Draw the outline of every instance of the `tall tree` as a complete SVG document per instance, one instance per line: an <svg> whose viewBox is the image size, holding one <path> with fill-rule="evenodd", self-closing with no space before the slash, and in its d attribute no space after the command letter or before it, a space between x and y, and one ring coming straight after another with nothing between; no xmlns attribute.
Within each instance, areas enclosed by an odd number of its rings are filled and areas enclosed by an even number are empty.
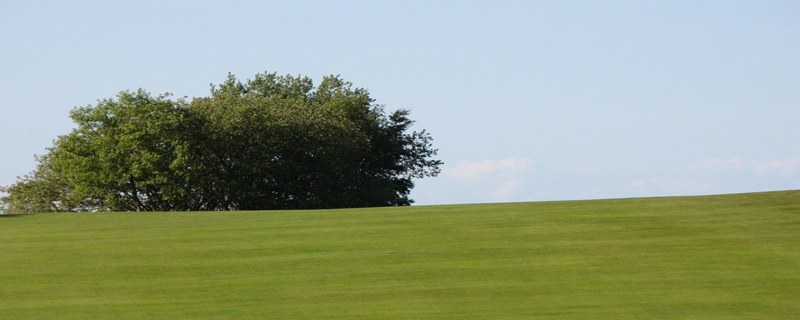
<svg viewBox="0 0 800 320"><path fill-rule="evenodd" d="M9 195L1 199L10 211L68 211L91 210L134 211L287 209L409 205L414 201L409 198L414 179L437 175L442 161L430 159L437 153L431 144L432 138L424 131L407 133L414 121L408 119L409 111L401 109L387 115L381 105L377 105L365 89L357 88L336 76L328 76L315 88L309 78L263 73L243 83L231 75L220 85L212 87L211 96L192 99L191 104L182 100L170 101L165 94L154 98L142 90L120 93L116 99L101 100L96 106L77 108L70 115L79 126L69 134L58 138L46 156L40 158L38 169L5 190Z"/></svg>
<svg viewBox="0 0 800 320"><path fill-rule="evenodd" d="M188 168L182 163L188 158L184 127L185 119L188 113L187 105L183 100L171 101L164 95L153 97L142 89L135 92L120 92L116 98L99 101L97 105L75 108L69 115L78 126L69 134L59 137L47 155L40 157L37 170L3 191L10 194L1 200L9 205L8 211L134 211L185 210L190 208L187 204L192 195L186 180ZM27 195L37 192L48 196L31 198Z"/></svg>

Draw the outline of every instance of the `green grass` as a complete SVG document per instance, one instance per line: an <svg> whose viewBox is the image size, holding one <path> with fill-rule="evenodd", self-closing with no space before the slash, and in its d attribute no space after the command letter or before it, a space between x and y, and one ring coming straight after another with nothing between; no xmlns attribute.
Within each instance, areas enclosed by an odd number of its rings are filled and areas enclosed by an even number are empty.
<svg viewBox="0 0 800 320"><path fill-rule="evenodd" d="M557 202L438 206L312 211L57 214L0 216L0 319L249 319L344 319L520 319L800 319L800 190L735 195Z"/></svg>

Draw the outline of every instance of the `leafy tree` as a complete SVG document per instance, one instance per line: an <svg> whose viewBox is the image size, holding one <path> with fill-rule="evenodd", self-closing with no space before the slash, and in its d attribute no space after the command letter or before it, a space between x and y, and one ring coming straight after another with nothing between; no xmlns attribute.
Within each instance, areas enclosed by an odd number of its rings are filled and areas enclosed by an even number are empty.
<svg viewBox="0 0 800 320"><path fill-rule="evenodd" d="M36 170L3 191L10 194L1 200L7 204L9 212L76 211L136 211L181 210L190 209L185 204L192 195L186 182L187 170L183 163L187 157L183 126L188 110L185 102L181 100L174 102L167 99L167 95L153 97L143 90L135 92L121 92L116 99L101 100L96 106L75 108L69 115L78 126L69 134L59 137L46 156L38 158L39 164Z"/></svg>
<svg viewBox="0 0 800 320"><path fill-rule="evenodd" d="M183 100L171 101L166 94L154 98L143 90L120 93L116 99L101 100L97 105L74 109L70 116L79 126L69 134L59 137L47 155L39 158L38 169L3 190L9 195L1 199L9 212L75 211L108 211L229 210L318 208L408 205L414 201L409 198L414 179L437 175L442 161L429 159L437 153L431 144L432 138L424 131L407 133L413 123L408 117L409 111L402 109L386 115L382 106L376 104L365 89L357 88L335 76L326 77L316 88L309 78L263 73L243 83L231 75L220 85L211 87L211 96L192 99L190 104Z"/></svg>
<svg viewBox="0 0 800 320"><path fill-rule="evenodd" d="M35 171L18 179L17 183L9 187L0 187L0 192L8 193L8 195L0 199L2 203L2 211L14 213L47 212L62 212L80 208L82 204L71 201L72 186L64 179L64 175L53 165L52 155L36 156L38 164Z"/></svg>

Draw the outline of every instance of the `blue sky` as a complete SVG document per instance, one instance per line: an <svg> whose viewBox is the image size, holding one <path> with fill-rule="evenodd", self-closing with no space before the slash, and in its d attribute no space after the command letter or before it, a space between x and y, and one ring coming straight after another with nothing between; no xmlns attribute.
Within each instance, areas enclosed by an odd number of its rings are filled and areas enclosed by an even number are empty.
<svg viewBox="0 0 800 320"><path fill-rule="evenodd" d="M142 88L156 94L165 92L191 97L208 96L209 84L222 82L229 71L243 80L263 71L309 76L317 80L334 73L364 89L388 109L411 108L416 130L429 130L445 164L441 176L419 180L411 196L420 204L500 202L706 194L790 189L800 189L800 1L301 1L269 2L143 1L49 2L0 0L0 185L9 184L35 167L34 154L43 154L54 138L72 129L69 110L115 96L118 91Z"/></svg>

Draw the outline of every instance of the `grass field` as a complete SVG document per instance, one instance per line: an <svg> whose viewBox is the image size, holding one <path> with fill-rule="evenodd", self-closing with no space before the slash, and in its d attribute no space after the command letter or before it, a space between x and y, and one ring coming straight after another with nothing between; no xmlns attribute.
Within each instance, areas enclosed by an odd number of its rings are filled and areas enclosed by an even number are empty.
<svg viewBox="0 0 800 320"><path fill-rule="evenodd" d="M59 214L0 216L0 319L304 319L313 318L336 319L520 319L800 319L800 191L711 196L474 205L456 205L312 211Z"/></svg>

